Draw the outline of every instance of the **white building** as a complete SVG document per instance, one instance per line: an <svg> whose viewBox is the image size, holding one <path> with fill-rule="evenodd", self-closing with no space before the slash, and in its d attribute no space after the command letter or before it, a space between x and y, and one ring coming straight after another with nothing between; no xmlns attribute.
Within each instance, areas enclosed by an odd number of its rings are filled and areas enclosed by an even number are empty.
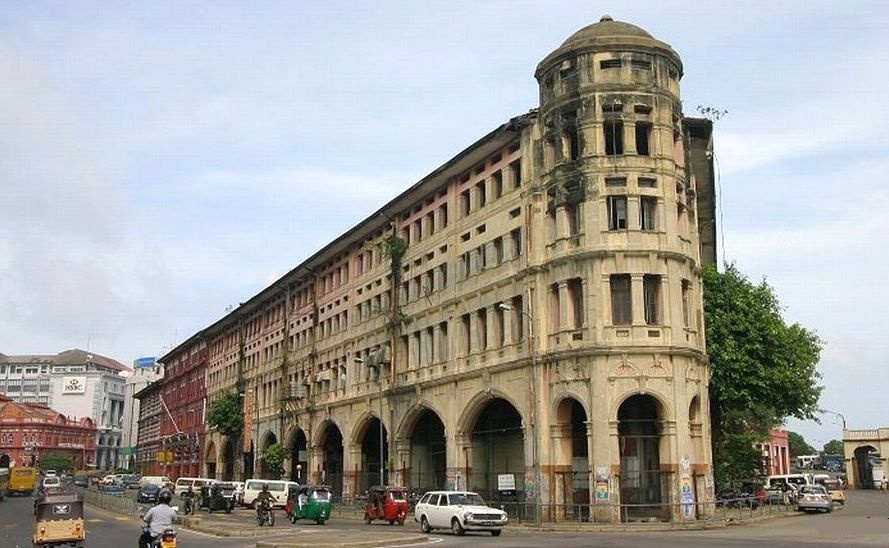
<svg viewBox="0 0 889 548"><path fill-rule="evenodd" d="M117 467L122 443L122 427L125 392L125 377L131 370L116 360L77 349L62 351L56 355L36 355L8 356L0 354L0 391L16 401L45 403L53 409L71 418L91 417L98 427L96 457L95 462L100 469Z"/></svg>

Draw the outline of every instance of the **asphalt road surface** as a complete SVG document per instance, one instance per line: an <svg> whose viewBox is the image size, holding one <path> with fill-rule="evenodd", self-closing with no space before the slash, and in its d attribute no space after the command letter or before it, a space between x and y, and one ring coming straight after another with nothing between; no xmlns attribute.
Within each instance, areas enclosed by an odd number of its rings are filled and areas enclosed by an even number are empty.
<svg viewBox="0 0 889 548"><path fill-rule="evenodd" d="M617 532L613 533L589 532L542 532L516 527L507 527L499 539L480 533L457 537L446 531L434 533L413 546L458 547L495 547L538 548L542 546L586 547L590 546L639 548L658 547L745 547L754 546L786 548L822 547L828 545L850 547L889 546L889 495L878 491L848 492L848 503L829 514L801 515L756 523L702 531L669 531L650 533ZM281 540L307 536L320 540L326 535L346 536L357 541L366 541L371 537L419 533L419 527L411 520L402 527L383 525L368 526L356 520L333 519L324 526L290 524L281 519L279 525L249 538L216 537L179 528L179 546L183 548L204 548L253 547L258 540ZM122 548L135 545L141 530L136 517L115 515L86 506L87 547ZM0 548L30 548L34 525L31 497L15 497L0 503ZM239 511L231 516L232 521L255 525L250 511Z"/></svg>

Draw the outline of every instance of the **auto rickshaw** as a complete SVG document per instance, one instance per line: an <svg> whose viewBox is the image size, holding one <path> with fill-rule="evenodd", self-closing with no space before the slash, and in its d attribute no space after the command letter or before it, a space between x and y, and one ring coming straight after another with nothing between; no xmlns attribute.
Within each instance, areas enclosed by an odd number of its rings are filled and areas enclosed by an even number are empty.
<svg viewBox="0 0 889 548"><path fill-rule="evenodd" d="M199 508L206 509L211 513L215 510L222 510L229 514L234 508L234 485L227 482L215 482L210 485L205 485L200 488L200 495Z"/></svg>
<svg viewBox="0 0 889 548"><path fill-rule="evenodd" d="M33 538L33 547L69 546L82 547L85 541L85 534L83 514L83 502L79 495L71 493L58 493L44 496L42 501L38 504L35 531Z"/></svg>
<svg viewBox="0 0 889 548"><path fill-rule="evenodd" d="M331 495L328 487L322 486L301 485L290 487L285 508L286 516L293 524L299 519L306 519L315 521L318 525L323 525L330 517L332 508Z"/></svg>
<svg viewBox="0 0 889 548"><path fill-rule="evenodd" d="M388 521L391 526L397 523L403 526L409 510L409 503L407 499L408 491L405 487L383 486L374 486L369 489L364 519L368 525L374 520Z"/></svg>

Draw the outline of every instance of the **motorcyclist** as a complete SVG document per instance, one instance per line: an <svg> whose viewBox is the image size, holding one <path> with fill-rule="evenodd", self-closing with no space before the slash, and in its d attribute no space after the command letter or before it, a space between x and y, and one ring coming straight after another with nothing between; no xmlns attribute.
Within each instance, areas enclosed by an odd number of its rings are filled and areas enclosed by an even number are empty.
<svg viewBox="0 0 889 548"><path fill-rule="evenodd" d="M163 534L165 530L173 528L173 522L176 516L176 512L170 505L172 498L171 492L166 489L162 489L158 496L158 504L150 509L141 517L146 525L143 530L143 533L139 539L139 548L148 548L153 539Z"/></svg>
<svg viewBox="0 0 889 548"><path fill-rule="evenodd" d="M272 501L277 500L277 499L268 489L268 484L263 483L262 490L258 494L255 504L258 518L261 517L264 508L272 508Z"/></svg>
<svg viewBox="0 0 889 548"><path fill-rule="evenodd" d="M193 489L193 485L189 485L187 491L183 492L181 496L184 502L185 509L187 514L189 509L194 509L195 499L196 495Z"/></svg>

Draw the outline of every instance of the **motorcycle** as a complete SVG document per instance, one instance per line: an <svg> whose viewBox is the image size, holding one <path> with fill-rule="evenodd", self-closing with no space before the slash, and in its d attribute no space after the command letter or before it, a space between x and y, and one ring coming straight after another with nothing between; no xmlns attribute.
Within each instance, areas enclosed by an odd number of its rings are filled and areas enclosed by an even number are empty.
<svg viewBox="0 0 889 548"><path fill-rule="evenodd" d="M153 537L149 545L149 548L176 548L177 546L176 533L174 529L170 528L164 531L160 536ZM142 531L147 531L149 527L145 526Z"/></svg>
<svg viewBox="0 0 889 548"><path fill-rule="evenodd" d="M183 496L183 513L186 515L193 515L195 512L195 506L194 497Z"/></svg>
<svg viewBox="0 0 889 548"><path fill-rule="evenodd" d="M274 514L271 500L265 499L257 503L258 507L257 516L258 525L261 526L265 525L274 526L275 522Z"/></svg>

